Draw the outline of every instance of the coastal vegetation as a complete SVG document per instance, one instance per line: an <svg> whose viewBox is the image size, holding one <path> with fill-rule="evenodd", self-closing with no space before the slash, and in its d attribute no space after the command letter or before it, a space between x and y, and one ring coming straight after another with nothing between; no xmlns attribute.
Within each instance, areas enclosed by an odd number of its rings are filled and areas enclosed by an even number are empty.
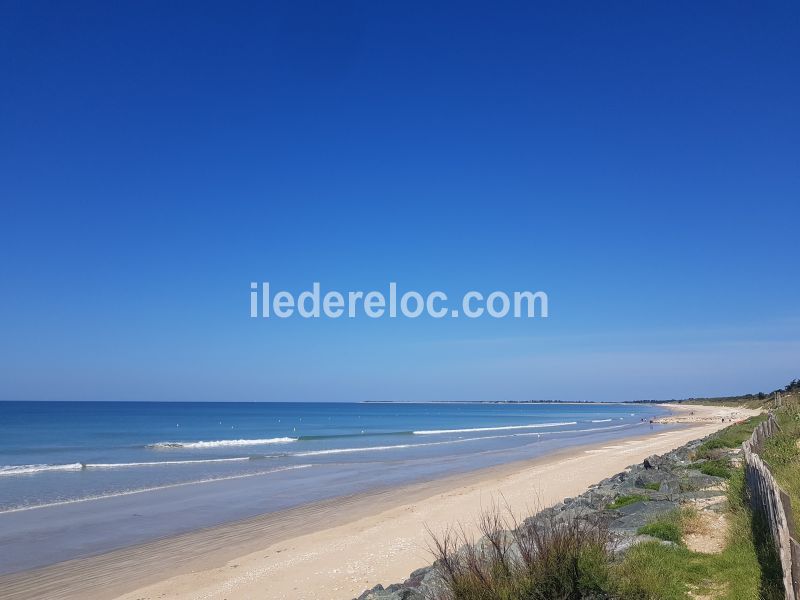
<svg viewBox="0 0 800 600"><path fill-rule="evenodd" d="M691 442L664 455L647 457L644 461L590 487L585 493L539 512L519 523L495 509L483 516L479 539L469 539L462 528L431 539L435 565L418 570L403 584L369 590L360 597L369 600L581 600L778 600L783 598L782 571L771 534L761 516L751 510L740 446L767 417L766 413L734 423L707 438ZM766 441L760 454L796 507L800 507L800 390L795 379L777 399L769 398L781 431Z"/></svg>
<svg viewBox="0 0 800 600"><path fill-rule="evenodd" d="M702 512L691 504L657 516L636 532L646 540L631 546L620 561L611 549L608 531L598 522L575 517L559 524L552 520L538 521L526 527L513 527L495 518L485 520L483 543L461 545L462 540L452 537L440 541L436 547L439 565L444 568L447 590L438 598L456 600L536 600L553 599L684 600L694 598L729 600L777 600L782 597L779 566L767 533L750 511L746 499L742 469L735 469L728 482L726 507L723 514L727 529L722 546L714 551L692 549L686 542L687 537L708 534ZM513 558L511 548L517 546L524 549L519 560Z"/></svg>
<svg viewBox="0 0 800 600"><path fill-rule="evenodd" d="M681 542L681 511L677 510L669 512L657 517L647 524L639 528L637 531L640 535L647 535L662 540L677 543ZM689 510L688 508L683 510Z"/></svg>
<svg viewBox="0 0 800 600"><path fill-rule="evenodd" d="M553 599L684 600L694 598L729 600L776 600L781 598L780 569L763 525L755 520L747 505L742 469L736 469L729 480L724 518L727 529L721 548L699 550L686 543L689 536L701 537L708 533L703 512L691 504L657 516L636 531L644 541L631 546L620 560L614 551L609 533L601 521L576 517L556 521L552 515L518 526L498 518L496 510L483 521L481 542L465 544L462 537L450 535L436 541L437 564L444 574L446 589L436 598L454 600L538 600Z"/></svg>
<svg viewBox="0 0 800 600"><path fill-rule="evenodd" d="M520 526L501 517L496 509L485 516L481 524L482 542L470 543L461 535L448 534L440 538L434 537L434 552L446 585L441 597L456 600L510 600L523 599L540 600L562 598L602 598L612 584L612 556L608 531L597 523L581 519L572 519L567 522L557 520L551 516Z"/></svg>
<svg viewBox="0 0 800 600"><path fill-rule="evenodd" d="M646 501L649 499L647 496L638 494L628 494L617 497L613 502L606 505L606 508L610 510L616 510L634 503Z"/></svg>
<svg viewBox="0 0 800 600"><path fill-rule="evenodd" d="M783 598L780 563L765 523L750 510L739 447L768 415L763 414L735 423L695 446L687 462L673 471L697 472L721 482L725 501L710 508L700 501L682 503L679 508L658 514L636 530L640 540L621 553L609 549L613 544L603 518L587 519L575 511L559 522L529 518L524 527L510 527L498 519L486 520L481 543L460 545L449 539L436 545L438 564L445 565L446 590L438 597L456 600L528 600L553 599L684 600L698 598L721 600L776 600ZM775 410L781 431L767 441L761 454L796 507L800 505L800 387L796 379L783 390L780 407ZM658 481L640 481L638 485L645 493L620 493L604 505L606 513L652 500L663 485ZM678 479L681 489L693 490L690 474ZM530 548L521 554L522 560L513 560L511 548ZM765 393L750 400L764 404L769 399ZM491 541L506 540L506 546Z"/></svg>
<svg viewBox="0 0 800 600"><path fill-rule="evenodd" d="M747 503L742 469L736 469L728 483L727 504L723 517L728 528L723 547L717 552L691 550L686 543L687 536L707 533L697 510L690 508L659 517L639 531L671 543L665 544L654 541L637 544L630 549L615 571L617 588L609 598L653 600L684 600L692 598L701 598L725 600L777 600L783 597L780 576L780 569L772 544L764 527L752 514Z"/></svg>
<svg viewBox="0 0 800 600"><path fill-rule="evenodd" d="M780 429L778 433L766 441L762 450L761 455L783 490L789 495L796 514L800 511L800 393L793 395L785 401L784 406L775 413ZM796 536L799 531L794 531Z"/></svg>
<svg viewBox="0 0 800 600"><path fill-rule="evenodd" d="M707 440L698 447L693 456L703 474L727 479L727 502L722 516L728 528L723 549L715 553L692 551L685 543L686 536L703 530L697 509L688 507L658 517L640 529L639 533L675 543L669 546L655 541L635 545L625 556L616 573L619 578L617 592L620 598L642 598L657 600L680 600L688 598L773 600L783 598L780 564L765 524L759 517L751 512L744 482L744 470L737 460L741 443L748 439L755 427L768 417L765 413L726 428ZM766 442L762 455L783 488L790 494L794 506L800 507L800 409L797 379L784 390L782 406L775 411L781 431Z"/></svg>
<svg viewBox="0 0 800 600"><path fill-rule="evenodd" d="M719 454L714 451L723 450L736 449L740 447L743 442L749 438L755 428L762 422L768 418L768 414L762 413L730 426L724 429L710 439L704 442L697 451L697 458L704 459L712 459Z"/></svg>
<svg viewBox="0 0 800 600"><path fill-rule="evenodd" d="M672 402L708 405L741 406L749 408L774 408L776 397L780 396L785 398L787 396L795 398L800 394L800 380L794 379L783 387L769 392L761 392L735 396L689 398L680 400L672 400Z"/></svg>
<svg viewBox="0 0 800 600"><path fill-rule="evenodd" d="M704 474L719 477L726 479L730 479L732 475L731 464L729 460L723 459L713 459L702 462L699 466L699 470Z"/></svg>

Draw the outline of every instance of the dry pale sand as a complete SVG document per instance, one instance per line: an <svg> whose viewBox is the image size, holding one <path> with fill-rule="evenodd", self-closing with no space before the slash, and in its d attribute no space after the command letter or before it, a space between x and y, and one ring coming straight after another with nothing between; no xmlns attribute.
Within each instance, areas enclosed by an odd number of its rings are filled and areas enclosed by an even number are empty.
<svg viewBox="0 0 800 600"><path fill-rule="evenodd" d="M685 424L716 423L721 422L724 418L724 423L727 424L746 418L756 412L748 409L736 407L711 407L698 405L684 404L672 404L667 406L671 411L670 415L654 419L653 422L661 424Z"/></svg>
<svg viewBox="0 0 800 600"><path fill-rule="evenodd" d="M209 600L274 599L303 600L350 599L378 583L386 584L404 580L412 570L430 563L427 527L439 532L449 525L462 524L474 533L476 519L484 508L499 502L521 517L538 507L550 505L655 453L663 453L726 426L732 420L755 414L755 410L669 405L686 422L679 429L592 446L572 448L533 460L422 483L324 502L162 540L101 555L0 578L4 598L118 598L126 600L163 599Z"/></svg>
<svg viewBox="0 0 800 600"><path fill-rule="evenodd" d="M126 600L147 598L190 599L310 599L350 599L376 584L401 581L413 570L429 563L427 526L436 532L449 524L463 523L473 527L482 509L500 501L518 515L525 514L536 504L548 505L581 492L589 485L615 473L653 453L662 453L719 429L732 420L744 418L756 411L685 405L670 408L676 411L676 417L689 424L686 428L550 456L529 465L518 466L514 472L492 470L487 476L412 502L402 502L403 494L398 493L399 505L362 517L341 525L293 538L234 559L219 567L176 576L122 596Z"/></svg>

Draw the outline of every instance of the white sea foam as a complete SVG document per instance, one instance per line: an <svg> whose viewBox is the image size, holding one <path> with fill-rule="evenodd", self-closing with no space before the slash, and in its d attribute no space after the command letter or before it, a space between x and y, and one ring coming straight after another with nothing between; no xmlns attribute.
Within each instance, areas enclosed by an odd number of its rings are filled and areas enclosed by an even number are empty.
<svg viewBox="0 0 800 600"><path fill-rule="evenodd" d="M0 466L0 476L32 474L50 471L79 471L83 469L83 465L80 462L68 464L41 464L19 465L12 465Z"/></svg>
<svg viewBox="0 0 800 600"><path fill-rule="evenodd" d="M303 452L293 453L293 456L300 457L304 457L335 454L342 454L359 452L391 450L420 447L439 445L469 441L480 438L465 439L437 442L414 444L402 444L381 446L363 447L335 448L337 449L316 450Z"/></svg>
<svg viewBox="0 0 800 600"><path fill-rule="evenodd" d="M88 463L83 466L88 469L109 469L139 467L155 467L171 465L186 465L197 464L220 463L238 462L249 461L250 457L233 457L231 458L205 459L189 460L167 461L134 462L124 463Z"/></svg>
<svg viewBox="0 0 800 600"><path fill-rule="evenodd" d="M0 466L0 476L28 475L46 472L80 471L87 469L109 469L139 467L157 467L162 466L236 462L249 461L251 457L234 457L230 458L207 459L197 460L167 461L116 463L89 463L51 464L17 465L10 465Z"/></svg>
<svg viewBox="0 0 800 600"><path fill-rule="evenodd" d="M531 432L463 438L435 442L431 442L412 444L401 444L381 446L339 448L292 453L292 456L299 457L305 457L323 455L376 451L392 450L433 446L455 444L468 442L521 437L527 437L547 435L569 433L582 433L602 431L627 427L631 427L631 425L615 425L617 426L599 427L584 429L557 431L547 431L539 433L533 433Z"/></svg>
<svg viewBox="0 0 800 600"><path fill-rule="evenodd" d="M390 450L433 446L446 445L482 440L517 437L513 435L481 436L483 437L462 438L437 442L432 442L412 444L399 444L382 446L360 447L337 448L331 449L310 451L294 453L292 455L296 457L304 457L334 454L342 454L360 452L366 452Z"/></svg>
<svg viewBox="0 0 800 600"><path fill-rule="evenodd" d="M117 497L126 496L172 488L184 487L192 485L248 478L313 467L312 463L291 466L281 467L270 470L251 473L209 478L199 480L142 488L92 496L33 505L16 507L4 510L0 510L0 514L19 512L70 504L74 504L97 500L102 500Z"/></svg>
<svg viewBox="0 0 800 600"><path fill-rule="evenodd" d="M414 434L419 435L447 434L452 433L467 433L472 432L495 431L521 429L542 428L563 426L576 425L574 420L569 422L551 423L545 423L521 425L502 426L494 427L471 428L455 429L429 430L412 431Z"/></svg>
<svg viewBox="0 0 800 600"><path fill-rule="evenodd" d="M641 425L641 423L634 424L556 431L530 432L462 438L433 442L376 446L338 448L289 453L281 456L306 457L350 453L383 451L445 445L487 440L560 434L597 432ZM82 470L151 467L216 463L245 462L250 461L252 457L230 457L228 458L116 463L86 463L19 465L0 466L0 476L27 475L51 471L78 471ZM522 427L511 427L453 430L452 432L498 430L517 429ZM570 425L575 422L556 424L548 424L543 426ZM222 477L198 481L203 482L229 478ZM276 470L294 469L298 467L284 467ZM251 475L265 474L263 471ZM240 478L239 474L230 478ZM250 473L240 476L251 476ZM530 425L524 427L534 427Z"/></svg>
<svg viewBox="0 0 800 600"><path fill-rule="evenodd" d="M597 427L585 429L571 430L566 430L551 432L542 432L548 434L579 433L588 432L605 431L615 429L630 428L642 425L644 423L633 423L627 424L615 425L603 427ZM518 434L521 435L534 435L532 434Z"/></svg>
<svg viewBox="0 0 800 600"><path fill-rule="evenodd" d="M610 418L607 419L605 419L591 420L592 423L596 423L609 422L613 420Z"/></svg>
<svg viewBox="0 0 800 600"><path fill-rule="evenodd" d="M297 441L297 438L287 437L279 437L277 438L254 439L219 440L213 441L181 442L160 442L148 445L147 448L158 449L182 448L185 449L203 449L221 447L234 447L264 445L289 443Z"/></svg>

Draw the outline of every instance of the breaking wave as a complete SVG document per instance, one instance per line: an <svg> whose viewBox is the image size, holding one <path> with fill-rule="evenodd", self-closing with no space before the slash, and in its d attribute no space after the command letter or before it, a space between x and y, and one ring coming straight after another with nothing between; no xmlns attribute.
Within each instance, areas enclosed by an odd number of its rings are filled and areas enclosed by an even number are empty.
<svg viewBox="0 0 800 600"><path fill-rule="evenodd" d="M81 462L66 464L41 464L19 465L12 465L0 466L0 476L31 474L50 471L80 471L85 467Z"/></svg>
<svg viewBox="0 0 800 600"><path fill-rule="evenodd" d="M44 472L77 471L92 469L110 469L140 467L157 467L162 466L219 463L241 462L261 458L270 458L266 456L224 458L192 460L137 462L113 463L84 463L80 462L64 464L5 465L0 467L0 476L22 475L35 474Z"/></svg>
<svg viewBox="0 0 800 600"><path fill-rule="evenodd" d="M475 432L494 431L521 429L541 428L565 426L576 425L576 421L569 422L532 424L490 427L473 428L453 429L429 430L423 430L412 432L417 435L426 435Z"/></svg>
<svg viewBox="0 0 800 600"><path fill-rule="evenodd" d="M7 513L12 513L70 504L75 504L84 502L132 495L164 489L177 488L200 484L231 480L243 479L313 467L312 463L275 468L271 470L217 477L212 477L191 481L168 484L94 495L84 497L37 504L18 506L0 510L0 514Z"/></svg>
<svg viewBox="0 0 800 600"><path fill-rule="evenodd" d="M222 447L234 447L264 445L289 443L297 441L297 438L287 437L276 437L278 438L225 440L188 442L159 442L147 445L146 448L157 449L169 449L173 448L194 449L204 449Z"/></svg>

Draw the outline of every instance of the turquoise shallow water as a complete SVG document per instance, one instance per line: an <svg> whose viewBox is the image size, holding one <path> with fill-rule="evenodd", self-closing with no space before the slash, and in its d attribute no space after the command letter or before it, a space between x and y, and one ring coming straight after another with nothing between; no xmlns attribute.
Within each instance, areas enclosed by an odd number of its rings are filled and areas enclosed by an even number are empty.
<svg viewBox="0 0 800 600"><path fill-rule="evenodd" d="M3 402L0 411L0 573L16 571L238 519L375 488L403 484L534 457L572 445L595 443L659 430L648 420L664 411L656 406L623 404L480 404L232 403L39 403Z"/></svg>

